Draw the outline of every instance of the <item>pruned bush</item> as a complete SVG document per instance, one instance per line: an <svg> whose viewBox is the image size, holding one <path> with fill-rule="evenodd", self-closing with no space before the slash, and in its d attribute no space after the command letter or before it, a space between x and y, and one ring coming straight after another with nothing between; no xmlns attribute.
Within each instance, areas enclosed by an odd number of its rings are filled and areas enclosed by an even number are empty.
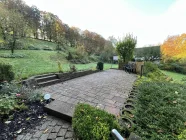
<svg viewBox="0 0 186 140"><path fill-rule="evenodd" d="M120 128L114 116L104 111L86 104L78 104L75 109L74 115L72 119L72 126L77 137L83 140L109 140L111 136L110 135L112 129L116 129L120 130Z"/></svg>
<svg viewBox="0 0 186 140"><path fill-rule="evenodd" d="M0 82L6 81L10 81L14 79L14 73L12 69L12 65L7 64L3 63L0 63Z"/></svg>
<svg viewBox="0 0 186 140"><path fill-rule="evenodd" d="M98 62L97 65L96 69L97 68L99 70L103 70L104 66L103 62Z"/></svg>

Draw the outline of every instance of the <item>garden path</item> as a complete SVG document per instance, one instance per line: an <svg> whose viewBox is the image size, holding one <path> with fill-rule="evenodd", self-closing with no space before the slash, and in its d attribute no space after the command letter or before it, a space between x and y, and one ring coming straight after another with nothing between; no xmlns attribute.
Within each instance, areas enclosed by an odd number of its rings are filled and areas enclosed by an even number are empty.
<svg viewBox="0 0 186 140"><path fill-rule="evenodd" d="M115 115L119 115L120 109L122 108L125 101L129 93L132 89L133 84L136 79L137 78L135 74L129 74L121 70L110 69L105 71L100 72L89 75L74 79L61 83L45 87L41 89L43 93L50 93L52 97L56 101L54 101L48 106L55 109L53 110L63 111L65 107L68 115L69 111L71 116L73 113L74 107L78 102L85 103L89 104L93 106L98 107L106 111ZM59 126L56 121L61 121L58 119L53 117L51 121L44 121L43 124L46 123L50 130L45 134L43 134L42 126L38 127L38 131L33 134L28 135L31 136L29 140L35 139L39 139L43 140L52 139L60 140L67 139L73 139L72 133L73 134L70 123L63 121ZM34 137L35 134L40 132L39 137ZM62 135L58 135L61 131L65 131ZM63 128L63 124L67 127L69 128ZM50 125L53 120L54 124ZM20 140L27 139L24 137ZM65 106L60 106L61 103ZM68 135L66 136L67 131Z"/></svg>

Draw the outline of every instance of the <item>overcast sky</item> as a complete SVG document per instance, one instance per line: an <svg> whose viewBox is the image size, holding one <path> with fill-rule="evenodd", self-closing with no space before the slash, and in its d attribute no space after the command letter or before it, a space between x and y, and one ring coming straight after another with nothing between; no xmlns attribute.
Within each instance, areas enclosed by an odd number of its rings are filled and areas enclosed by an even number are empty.
<svg viewBox="0 0 186 140"><path fill-rule="evenodd" d="M29 6L33 5L37 6L41 10L51 12L59 16L62 21L70 26L74 26L78 27L83 30L87 29L90 31L96 32L102 35L106 39L110 36L121 37L127 33L133 33L138 38L138 42L137 46L140 47L151 44L155 44L162 43L166 39L168 35L174 35L181 34L186 32L186 0L24 0Z"/></svg>

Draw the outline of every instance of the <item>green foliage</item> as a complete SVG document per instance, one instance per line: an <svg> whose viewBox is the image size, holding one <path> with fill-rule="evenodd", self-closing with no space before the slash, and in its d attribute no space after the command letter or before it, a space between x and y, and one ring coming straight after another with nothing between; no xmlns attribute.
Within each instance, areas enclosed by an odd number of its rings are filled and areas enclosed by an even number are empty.
<svg viewBox="0 0 186 140"><path fill-rule="evenodd" d="M160 58L160 46L148 46L150 47L136 48L135 49L134 54L136 58L139 58L144 57L146 61L147 60L155 58ZM154 56L153 57L153 58L150 57Z"/></svg>
<svg viewBox="0 0 186 140"><path fill-rule="evenodd" d="M70 72L77 72L77 67L76 69L75 65L69 65L70 69Z"/></svg>
<svg viewBox="0 0 186 140"><path fill-rule="evenodd" d="M0 115L3 115L8 114L12 111L18 106L16 101L15 96L11 96L5 95L4 96L0 98Z"/></svg>
<svg viewBox="0 0 186 140"><path fill-rule="evenodd" d="M186 82L186 76L182 78L181 81Z"/></svg>
<svg viewBox="0 0 186 140"><path fill-rule="evenodd" d="M7 95L12 96L10 95L15 95L15 94L20 92L20 86L19 86L14 82L9 83L7 82L4 82L0 83L0 96Z"/></svg>
<svg viewBox="0 0 186 140"><path fill-rule="evenodd" d="M0 63L0 82L5 81L10 81L14 79L14 73L12 69L12 66L8 64L2 63Z"/></svg>
<svg viewBox="0 0 186 140"><path fill-rule="evenodd" d="M62 65L60 61L57 62L58 66L58 69L59 73L63 73Z"/></svg>
<svg viewBox="0 0 186 140"><path fill-rule="evenodd" d="M23 54L19 54L15 53L17 54L13 53L15 54L0 54L0 57L5 58L23 58L27 56Z"/></svg>
<svg viewBox="0 0 186 140"><path fill-rule="evenodd" d="M83 140L108 140L110 137L111 130L115 128L115 129L120 130L120 128L118 124L113 115L110 114L102 110L98 109L86 104L78 104L75 109L74 115L72 121L72 126L76 135L79 138Z"/></svg>
<svg viewBox="0 0 186 140"><path fill-rule="evenodd" d="M146 77L152 79L150 80L162 81L169 80L167 76L161 72L157 65L155 63L149 62L145 62L144 67L143 75L146 76Z"/></svg>
<svg viewBox="0 0 186 140"><path fill-rule="evenodd" d="M20 87L20 93L19 91L20 95L19 97L22 99L24 99L28 102L33 102L40 101L41 100L43 96L40 90L37 89L37 90L32 89L24 87L25 86Z"/></svg>
<svg viewBox="0 0 186 140"><path fill-rule="evenodd" d="M182 64L177 61L173 61L172 59L172 61L165 63L161 63L159 66L160 69L164 70L171 71L179 73L186 74L186 69L185 64Z"/></svg>
<svg viewBox="0 0 186 140"><path fill-rule="evenodd" d="M97 62L99 60L99 56L94 55L90 55L89 58L90 61L93 62Z"/></svg>
<svg viewBox="0 0 186 140"><path fill-rule="evenodd" d="M103 62L98 62L97 65L97 69L99 70L103 70L104 66Z"/></svg>
<svg viewBox="0 0 186 140"><path fill-rule="evenodd" d="M129 34L125 36L122 40L118 41L118 44L117 42L116 47L117 45L116 50L120 58L123 62L126 62L132 59L133 58L134 50L135 47L137 43L137 40L135 36L134 38L132 34Z"/></svg>
<svg viewBox="0 0 186 140"><path fill-rule="evenodd" d="M145 62L144 67L144 75L146 75L151 72L155 72L159 70L157 65L151 62Z"/></svg>
<svg viewBox="0 0 186 140"><path fill-rule="evenodd" d="M156 82L150 81L152 82L145 82L139 85L138 84L138 88L137 101L135 106L136 110L134 115L135 117L136 125L137 123L136 133L140 136L145 140L152 139L156 139L163 140L167 139L171 140L175 140L176 138L181 132L185 127L184 123L186 122L186 99L185 92L186 88L185 84L184 86L179 84L167 82Z"/></svg>
<svg viewBox="0 0 186 140"><path fill-rule="evenodd" d="M18 110L27 110L28 108L24 103L20 103L19 100L14 96L16 95L7 96L9 95L3 95L0 99L0 115L7 115L13 111Z"/></svg>
<svg viewBox="0 0 186 140"><path fill-rule="evenodd" d="M178 136L178 140L186 140L186 129L179 135Z"/></svg>
<svg viewBox="0 0 186 140"><path fill-rule="evenodd" d="M15 59L9 58L0 58L0 62L3 62L11 64L13 68L13 72L16 73L15 78L16 79L18 79L19 78L18 73L20 70L25 69L26 70L22 71L22 78L27 78L31 76L36 75L50 73L58 72L58 66L55 62L59 60L62 64L63 70L64 72L69 71L69 60L68 62L65 58L66 54L62 52L58 53L57 53L54 51L47 51L39 50L41 51L33 50L19 50L20 55L21 54L24 54L26 57L19 59L21 58L13 58ZM96 68L97 64L98 63L90 63L88 64L74 64L78 70L82 70ZM104 68L105 70L111 68L111 64L105 63L104 64ZM1 54L9 53L9 51L7 50L1 50L0 53ZM117 64L113 64L112 66L113 68L117 68L118 66Z"/></svg>

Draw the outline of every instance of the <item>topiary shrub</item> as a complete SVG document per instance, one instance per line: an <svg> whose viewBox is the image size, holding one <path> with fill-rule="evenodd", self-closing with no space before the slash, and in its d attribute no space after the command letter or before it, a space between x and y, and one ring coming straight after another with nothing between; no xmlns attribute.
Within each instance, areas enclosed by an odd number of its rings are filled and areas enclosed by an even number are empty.
<svg viewBox="0 0 186 140"><path fill-rule="evenodd" d="M104 66L105 65L101 62L98 62L97 65L97 69L99 70L103 70Z"/></svg>
<svg viewBox="0 0 186 140"><path fill-rule="evenodd" d="M72 126L76 135L79 139L86 140L107 140L111 138L111 136L110 134L112 129L116 129L120 130L118 123L113 115L106 112L97 108L91 106L87 104L78 104L75 109L74 115L72 119Z"/></svg>
<svg viewBox="0 0 186 140"><path fill-rule="evenodd" d="M10 81L14 79L14 72L12 70L12 66L8 64L2 63L0 63L0 82L6 81Z"/></svg>

